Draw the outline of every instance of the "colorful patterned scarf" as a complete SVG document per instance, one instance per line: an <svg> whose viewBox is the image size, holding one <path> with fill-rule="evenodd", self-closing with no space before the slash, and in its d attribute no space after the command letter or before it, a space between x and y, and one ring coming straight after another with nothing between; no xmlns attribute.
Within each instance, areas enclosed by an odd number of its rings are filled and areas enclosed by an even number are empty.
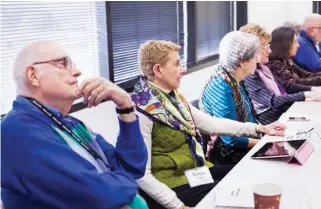
<svg viewBox="0 0 321 209"><path fill-rule="evenodd" d="M251 109L251 114L252 114L254 119L255 119L255 115L254 108L251 101L247 88L243 80L238 83L235 79L233 75L220 65L218 65L215 69L212 75L206 84L202 91L201 96L204 92L206 87L210 81L217 78L221 78L229 84L232 88L234 101L235 103L236 114L237 114L236 120L242 122L248 122L249 120L249 114L246 107L245 99L242 93L241 92L240 87L242 86L246 94L250 101ZM200 98L200 109L204 111L204 107L202 103L202 100Z"/></svg>
<svg viewBox="0 0 321 209"><path fill-rule="evenodd" d="M165 93L154 84L148 81L145 77L141 77L134 87L134 91L131 95L134 102L138 111L155 121L167 126L173 129L181 131L185 133L186 140L189 145L194 159L196 159L200 165L204 165L205 158L201 146L197 141L200 140L200 135L198 131L195 126L189 106L185 99L177 90L173 91L168 94Z"/></svg>

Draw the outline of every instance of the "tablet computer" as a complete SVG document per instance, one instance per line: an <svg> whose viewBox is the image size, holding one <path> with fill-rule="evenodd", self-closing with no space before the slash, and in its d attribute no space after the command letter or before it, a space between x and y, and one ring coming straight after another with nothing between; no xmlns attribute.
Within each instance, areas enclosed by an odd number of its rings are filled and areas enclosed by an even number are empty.
<svg viewBox="0 0 321 209"><path fill-rule="evenodd" d="M284 141L268 142L263 145L260 149L251 156L251 158L282 158L293 157L301 147L306 141L306 139L300 139L298 140Z"/></svg>

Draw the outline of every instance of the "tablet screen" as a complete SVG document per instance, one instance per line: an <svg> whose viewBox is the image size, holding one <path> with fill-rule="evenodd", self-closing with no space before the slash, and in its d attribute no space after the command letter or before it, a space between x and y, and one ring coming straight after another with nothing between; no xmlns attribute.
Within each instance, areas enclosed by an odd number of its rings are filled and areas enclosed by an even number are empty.
<svg viewBox="0 0 321 209"><path fill-rule="evenodd" d="M253 158L261 158L284 157L289 157L294 155L297 151L304 143L306 140L307 139L303 139L299 140L283 141L273 142L269 142L263 145L257 152L252 155Z"/></svg>

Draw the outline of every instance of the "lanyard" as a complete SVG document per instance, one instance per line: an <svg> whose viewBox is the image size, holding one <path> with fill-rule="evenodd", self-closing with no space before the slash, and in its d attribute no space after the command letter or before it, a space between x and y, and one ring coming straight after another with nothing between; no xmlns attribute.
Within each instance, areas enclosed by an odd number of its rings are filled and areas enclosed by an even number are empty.
<svg viewBox="0 0 321 209"><path fill-rule="evenodd" d="M78 136L73 133L64 123L57 118L44 106L35 100L30 98L25 98L27 99L38 108L45 114L53 120L59 127L60 128L64 130L74 138L82 147L96 159L99 159L107 168L107 169L109 168L108 164L106 164L100 155L92 148L83 143Z"/></svg>

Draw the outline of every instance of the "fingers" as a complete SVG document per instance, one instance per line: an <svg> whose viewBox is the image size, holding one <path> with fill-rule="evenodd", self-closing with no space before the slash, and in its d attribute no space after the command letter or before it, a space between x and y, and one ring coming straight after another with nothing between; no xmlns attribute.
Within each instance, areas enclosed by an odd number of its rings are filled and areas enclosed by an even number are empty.
<svg viewBox="0 0 321 209"><path fill-rule="evenodd" d="M87 79L83 81L79 87L79 91L83 92L84 88L90 83L91 83L99 78L96 77L95 78Z"/></svg>
<svg viewBox="0 0 321 209"><path fill-rule="evenodd" d="M99 92L99 87L91 91L90 96L89 94L88 107L91 108L93 106L94 102L99 94L101 94L100 90Z"/></svg>
<svg viewBox="0 0 321 209"><path fill-rule="evenodd" d="M283 124L275 124L275 128L274 129L278 131L282 131L283 129L283 132L286 128L287 127Z"/></svg>
<svg viewBox="0 0 321 209"><path fill-rule="evenodd" d="M274 136L284 136L285 129L279 128L276 128L272 129L269 131L269 135Z"/></svg>
<svg viewBox="0 0 321 209"><path fill-rule="evenodd" d="M88 107L96 106L102 102L103 100L107 100L111 99L114 90L114 86L112 83L108 82L104 82L104 83L97 87L96 89L92 90L90 96L89 94Z"/></svg>
<svg viewBox="0 0 321 209"><path fill-rule="evenodd" d="M111 93L110 89L107 88L105 89L99 94L98 95L95 99L93 103L93 106L97 106L98 105L104 100L108 100L110 99L110 95Z"/></svg>
<svg viewBox="0 0 321 209"><path fill-rule="evenodd" d="M284 136L284 131L278 131L274 130L273 132L272 130L272 135L277 136Z"/></svg>
<svg viewBox="0 0 321 209"><path fill-rule="evenodd" d="M103 78L99 77L97 78L88 79L84 81L83 81L78 90L83 96L84 102L89 108L93 106L96 106L106 99L111 100L120 108L132 107L132 102L130 97L128 93L116 85L109 81Z"/></svg>
<svg viewBox="0 0 321 209"><path fill-rule="evenodd" d="M274 122L274 123L267 125L269 130L273 129L277 131L283 131L287 128L286 127L283 123L278 122Z"/></svg>
<svg viewBox="0 0 321 209"><path fill-rule="evenodd" d="M79 89L80 93L81 91L84 98L84 103L87 104L89 96L94 95L92 96L97 96L99 93L96 89L101 85L103 81L98 78L99 79L95 78L93 79L89 79L84 81L81 85Z"/></svg>

